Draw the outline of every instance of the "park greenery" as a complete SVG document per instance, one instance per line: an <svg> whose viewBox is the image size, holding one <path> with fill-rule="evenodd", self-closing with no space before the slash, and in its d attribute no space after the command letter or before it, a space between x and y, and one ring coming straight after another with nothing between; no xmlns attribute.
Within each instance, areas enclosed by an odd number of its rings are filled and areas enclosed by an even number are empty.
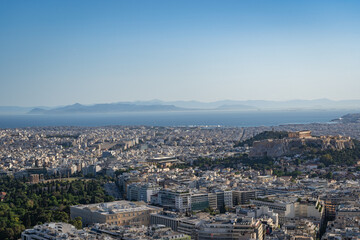
<svg viewBox="0 0 360 240"><path fill-rule="evenodd" d="M354 148L349 149L349 148L341 150L326 150L318 152L313 153L309 153L316 157L320 157L320 162L324 164L326 166L334 165L345 166L352 166L356 164L360 159L360 141L353 139L354 147Z"/></svg>
<svg viewBox="0 0 360 240"><path fill-rule="evenodd" d="M303 146L301 154L304 159L319 159L319 163L327 167L331 165L344 166L354 166L360 158L360 140L352 139L354 146L353 148L346 148L341 150L333 149L322 149L317 146ZM255 141L259 141L269 139L282 139L287 137L288 133L285 131L265 131L258 134L253 137L235 144L234 147L245 146L252 146ZM250 163L248 158L242 158L242 162L247 165L257 168L263 166L265 162L265 167L271 167L272 161L267 158L261 160L251 159ZM296 159L297 161L301 161L300 159Z"/></svg>
<svg viewBox="0 0 360 240"><path fill-rule="evenodd" d="M233 146L236 147L242 147L246 145L248 146L252 146L255 141L259 141L269 139L282 139L288 136L288 132L284 131L264 131L246 140L238 142Z"/></svg>
<svg viewBox="0 0 360 240"><path fill-rule="evenodd" d="M27 183L25 179L18 179L11 177L0 178L0 191L7 194L3 202L0 202L0 239L8 240L19 239L22 231L35 225L42 224L48 222L66 222L72 224L78 228L82 227L80 218L70 220L70 206L74 205L95 203L113 201L113 197L106 195L102 186L105 180L99 179L74 179L70 181L49 180L45 182L34 184Z"/></svg>

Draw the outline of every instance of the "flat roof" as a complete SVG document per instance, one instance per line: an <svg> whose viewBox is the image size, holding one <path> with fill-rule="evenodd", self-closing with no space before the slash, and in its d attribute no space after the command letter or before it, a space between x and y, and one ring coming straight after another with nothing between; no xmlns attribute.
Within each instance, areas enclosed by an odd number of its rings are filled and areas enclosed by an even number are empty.
<svg viewBox="0 0 360 240"><path fill-rule="evenodd" d="M143 211L152 209L156 209L161 210L161 208L147 205L143 202L134 202L122 200L120 201L108 202L104 203L100 203L83 205L79 205L71 206L73 208L81 209L85 210L84 209L88 210L92 212L96 212L101 214L108 215L120 213L132 212L139 211Z"/></svg>

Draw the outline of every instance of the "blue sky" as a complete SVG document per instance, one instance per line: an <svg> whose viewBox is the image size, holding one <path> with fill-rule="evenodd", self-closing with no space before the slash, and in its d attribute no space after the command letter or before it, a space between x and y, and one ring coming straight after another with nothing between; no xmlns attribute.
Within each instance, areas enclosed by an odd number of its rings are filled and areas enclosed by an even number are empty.
<svg viewBox="0 0 360 240"><path fill-rule="evenodd" d="M14 105L27 106L46 105L53 106L79 102L84 104L154 99L215 101L224 99L243 100L255 99L276 100L328 98L337 100L344 99L360 99L360 1L303 0L299 1L237 0L212 1L178 0L154 1L150 0L108 1L92 1L2 0L0 4L0 105Z"/></svg>

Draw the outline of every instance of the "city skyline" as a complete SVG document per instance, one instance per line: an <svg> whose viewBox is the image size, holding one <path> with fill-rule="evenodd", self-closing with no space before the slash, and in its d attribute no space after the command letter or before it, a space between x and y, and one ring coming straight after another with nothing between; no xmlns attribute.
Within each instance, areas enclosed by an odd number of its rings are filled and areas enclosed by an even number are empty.
<svg viewBox="0 0 360 240"><path fill-rule="evenodd" d="M94 239L189 240L227 239L280 240L300 239L308 240L360 239L360 0L318 0L105 0L2 0L0 7L0 239L13 240L62 239Z"/></svg>
<svg viewBox="0 0 360 240"><path fill-rule="evenodd" d="M165 101L190 100L209 102L227 99L240 100L266 100L319 99L326 98L335 100L358 99L359 82L360 44L359 17L360 3L356 1L290 1L224 1L109 1L100 3L95 1L51 1L2 1L0 5L0 29L2 33L0 40L0 77L1 81L0 106L56 106L77 103L88 104L160 99Z"/></svg>

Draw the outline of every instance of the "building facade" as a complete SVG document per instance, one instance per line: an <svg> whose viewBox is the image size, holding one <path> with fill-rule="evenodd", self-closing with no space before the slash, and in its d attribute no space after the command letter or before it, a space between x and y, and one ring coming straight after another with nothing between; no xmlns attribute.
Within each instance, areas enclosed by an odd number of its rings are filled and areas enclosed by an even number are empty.
<svg viewBox="0 0 360 240"><path fill-rule="evenodd" d="M78 217L82 218L83 225L88 225L96 223L106 223L121 226L131 225L134 226L148 226L150 223L150 214L154 213L158 213L162 211L162 208L146 205L145 203L141 202L116 201L114 202L103 203L84 205L78 205L70 207L70 213L71 219Z"/></svg>

